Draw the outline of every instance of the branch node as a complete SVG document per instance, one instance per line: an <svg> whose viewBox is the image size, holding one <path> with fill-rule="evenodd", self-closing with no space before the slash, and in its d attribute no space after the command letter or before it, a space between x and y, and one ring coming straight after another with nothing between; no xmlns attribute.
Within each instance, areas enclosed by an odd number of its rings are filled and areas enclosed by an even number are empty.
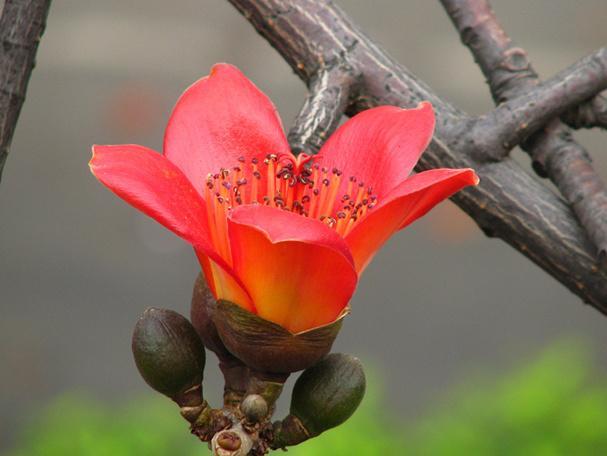
<svg viewBox="0 0 607 456"><path fill-rule="evenodd" d="M501 64L501 68L514 72L518 72L528 70L530 70L530 63L527 56L527 52L523 49L519 47L513 47L504 52L504 58Z"/></svg>

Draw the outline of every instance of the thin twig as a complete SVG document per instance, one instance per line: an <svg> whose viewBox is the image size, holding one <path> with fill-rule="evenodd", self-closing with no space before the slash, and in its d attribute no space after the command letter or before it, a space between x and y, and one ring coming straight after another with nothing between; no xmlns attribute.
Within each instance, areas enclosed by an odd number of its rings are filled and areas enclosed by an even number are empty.
<svg viewBox="0 0 607 456"><path fill-rule="evenodd" d="M560 120L554 120L521 146L529 153L539 174L550 178L570 204L598 251L599 257L603 263L607 260L607 190L599 175L593 170L589 156L585 149L572 139L569 129ZM529 99L535 102L534 94L541 90L538 77L528 61L525 51L515 46L499 23L487 0L440 0L459 32L464 43L468 46L488 81L494 100L501 104L496 111L509 104L506 100ZM599 79L607 70L604 59L607 53L604 48L575 65L575 72L586 74L584 82ZM577 92L579 79L573 81L568 77L574 73L566 71L551 80L562 88L558 96L567 97L566 91ZM525 134L518 134L522 128L510 123L504 130L506 135L511 134L513 138L501 138L502 142L522 140ZM542 118L544 122L555 115L557 108ZM560 102L553 100L546 103L561 108Z"/></svg>

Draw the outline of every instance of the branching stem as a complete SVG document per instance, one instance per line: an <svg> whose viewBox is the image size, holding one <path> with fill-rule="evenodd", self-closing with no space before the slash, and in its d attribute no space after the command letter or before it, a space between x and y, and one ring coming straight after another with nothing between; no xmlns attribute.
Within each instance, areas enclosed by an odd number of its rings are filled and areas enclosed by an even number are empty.
<svg viewBox="0 0 607 456"><path fill-rule="evenodd" d="M493 119L477 124L477 136L495 138L503 144L489 144L485 149L497 159L505 155L514 144L520 142L539 126L543 127L521 145L532 157L535 170L541 175L550 178L571 206L596 248L601 262L605 264L607 257L607 189L601 178L593 169L589 155L581 145L574 141L568 128L555 117L591 96L592 92L602 87L607 69L607 50L603 48L541 85L529 62L525 51L515 46L500 25L487 0L440 0L459 32L463 43L468 46L488 81L494 100L500 104L493 113L506 109L512 110L512 119L496 128L485 128ZM523 119L531 110L537 114L532 121ZM595 102L600 102L601 97L594 97Z"/></svg>

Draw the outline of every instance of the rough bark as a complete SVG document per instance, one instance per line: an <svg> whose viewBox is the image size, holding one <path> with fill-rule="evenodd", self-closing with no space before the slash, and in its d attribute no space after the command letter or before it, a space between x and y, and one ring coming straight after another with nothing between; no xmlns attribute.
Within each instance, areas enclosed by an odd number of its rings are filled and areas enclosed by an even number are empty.
<svg viewBox="0 0 607 456"><path fill-rule="evenodd" d="M579 296L602 312L607 314L607 273L599 265L594 247L566 202L540 183L508 157L492 162L493 153L485 147L491 143L490 130L476 127L489 118L508 120L510 111L501 107L503 117L497 118L497 110L475 119L442 99L359 30L343 11L332 2L309 0L229 0L289 63L295 72L312 90L310 98L315 103L306 103L293 131L307 138L324 138L336 127L337 121L309 122L313 114L312 104L338 118L340 109L334 109L336 97L331 92L346 90L342 80L336 78L319 92L312 82L326 72L336 68L347 68L355 83L350 85L345 113L351 115L373 106L388 104L410 107L426 99L434 105L437 117L436 136L418 165L418 170L440 167L474 167L481 177L481 185L461 192L452 199L475 220L485 233L502 239L533 261ZM605 82L605 49L597 51L598 59L588 70L593 86L584 95L586 99L596 96ZM583 100L577 99L567 103L545 116L542 110L528 110L516 120L539 128L551 115L559 115ZM541 97L541 90L534 87L521 98L510 98L511 106ZM525 134L518 136L507 148L531 133L530 127ZM308 150L315 150L319 144L312 139ZM518 65L517 56L513 56L514 65ZM298 148L306 150L306 145L299 144Z"/></svg>
<svg viewBox="0 0 607 456"><path fill-rule="evenodd" d="M529 153L539 174L549 177L569 203L597 249L599 257L604 263L607 258L607 188L592 166L590 156L582 146L574 141L568 127L558 119L554 119L521 146ZM540 90L539 79L530 63L524 50L515 46L499 23L487 0L440 0L458 30L464 44L468 46L486 78L496 103L508 104L508 100ZM589 79L599 79L596 74L605 71L604 63L596 54L585 59L589 63L576 65ZM568 77L556 76L553 80L561 80L566 92L573 92L579 89L579 80L571 79L571 70ZM504 139L516 137L516 131L504 124ZM589 103L582 103L578 113L586 113ZM599 103L602 97L598 96L594 100Z"/></svg>
<svg viewBox="0 0 607 456"><path fill-rule="evenodd" d="M28 83L35 64L35 57L39 42L43 33L51 0L6 0L0 18L0 42L2 46L0 50L0 178L2 173L18 118L25 98Z"/></svg>

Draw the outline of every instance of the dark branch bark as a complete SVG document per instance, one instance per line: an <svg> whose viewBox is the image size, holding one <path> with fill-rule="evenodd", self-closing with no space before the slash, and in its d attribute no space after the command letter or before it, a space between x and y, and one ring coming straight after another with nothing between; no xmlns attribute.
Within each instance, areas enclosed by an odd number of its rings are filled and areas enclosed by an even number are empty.
<svg viewBox="0 0 607 456"><path fill-rule="evenodd" d="M489 151L492 159L499 160L507 156L512 149L552 119L571 108L579 105L589 98L607 87L607 48L601 48L597 52L582 59L544 83L537 86L530 92L524 91L517 96L501 103L487 115L479 118L474 127L475 131L468 133L474 136L491 138L489 143L484 146L485 151ZM479 0L443 0L443 4L471 4ZM477 61L482 61L483 54L476 56ZM491 80L492 71L485 75ZM485 37L479 36L479 42Z"/></svg>
<svg viewBox="0 0 607 456"><path fill-rule="evenodd" d="M2 46L0 50L0 178L7 158L9 149L21 108L24 101L28 82L35 63L35 56L40 39L43 33L51 0L6 0L4 6L0 20L0 42Z"/></svg>
<svg viewBox="0 0 607 456"><path fill-rule="evenodd" d="M562 120L572 127L577 129L582 128L592 128L597 127L607 129L607 99L605 95L600 94L590 100L567 112L562 116Z"/></svg>
<svg viewBox="0 0 607 456"><path fill-rule="evenodd" d="M385 104L412 106L423 100L429 100L434 106L438 118L434 140L418 164L418 170L440 167L474 167L481 175L481 185L461 192L453 200L472 217L487 234L501 238L540 266L584 300L607 314L607 273L598 267L594 249L565 202L534 179L509 158L497 163L483 163L476 161L471 151L475 150L474 137L462 135L462 125L473 124L474 120L433 93L427 86L389 56L357 28L341 9L331 2L307 0L229 0L280 53L303 80L308 84L327 66L346 65L360 75L360 83L345 112L349 115L374 106Z"/></svg>
<svg viewBox="0 0 607 456"><path fill-rule="evenodd" d="M571 205L580 221L597 248L599 256L604 262L607 257L607 189L597 173L593 170L589 156L584 148L573 140L568 128L558 120L554 120L521 146L531 155L538 173L550 178ZM502 28L486 0L441 0L444 6L459 32L464 43L468 46L488 81L494 100L501 104L496 111L511 103L521 99L536 100L530 93L534 94L541 90L538 77L528 61L525 51L515 46ZM581 85L600 78L606 72L605 59L606 51L603 47L598 53L584 59L574 66L576 71L562 73L551 80L563 89L562 93L553 92L559 97L566 97L565 92L577 92ZM527 125L509 122L504 124L503 131L496 135L504 142L523 139ZM544 123L554 114L560 103L546 100L553 108L550 116L541 116ZM573 80L569 77L576 72L583 75L584 81ZM550 81L543 85L551 85Z"/></svg>
<svg viewBox="0 0 607 456"><path fill-rule="evenodd" d="M345 110L348 105L350 96L357 77L353 69L346 65L329 68L323 68L311 81L308 95L289 133L288 138L293 152L297 154L301 152L312 153L317 153L323 142L337 127Z"/></svg>

